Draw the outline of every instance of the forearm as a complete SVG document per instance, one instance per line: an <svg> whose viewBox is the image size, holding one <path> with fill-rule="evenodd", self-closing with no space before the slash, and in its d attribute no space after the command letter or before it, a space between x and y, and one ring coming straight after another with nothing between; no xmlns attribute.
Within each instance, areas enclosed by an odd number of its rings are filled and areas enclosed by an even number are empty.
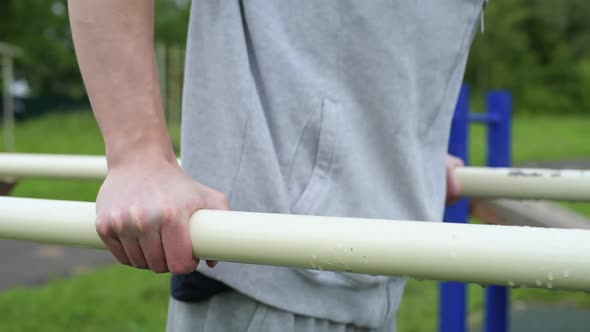
<svg viewBox="0 0 590 332"><path fill-rule="evenodd" d="M105 141L107 159L110 168L125 163L159 159L172 162L175 158L169 139L164 118L153 45L153 1L143 0L69 0L69 12L72 32L78 61L91 104Z"/></svg>

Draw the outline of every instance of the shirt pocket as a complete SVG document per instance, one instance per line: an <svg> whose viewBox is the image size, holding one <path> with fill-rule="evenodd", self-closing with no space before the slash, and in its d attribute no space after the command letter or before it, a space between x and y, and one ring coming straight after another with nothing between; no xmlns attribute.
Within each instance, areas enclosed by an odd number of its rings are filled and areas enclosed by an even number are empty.
<svg viewBox="0 0 590 332"><path fill-rule="evenodd" d="M318 110L313 112L304 127L293 158L288 178L288 188L291 199L290 212L297 214L308 214L315 210L319 198L324 196L329 190L330 180L337 157L336 149L338 141L339 120L342 107L340 103L324 96Z"/></svg>

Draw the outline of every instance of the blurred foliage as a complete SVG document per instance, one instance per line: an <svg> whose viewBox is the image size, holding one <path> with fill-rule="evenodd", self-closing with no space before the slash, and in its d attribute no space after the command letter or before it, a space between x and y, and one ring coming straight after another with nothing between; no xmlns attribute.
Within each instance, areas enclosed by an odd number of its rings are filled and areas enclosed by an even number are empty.
<svg viewBox="0 0 590 332"><path fill-rule="evenodd" d="M586 112L590 107L590 27L590 2L585 0L548 1L544 0L492 0L485 9L485 32L476 34L465 79L474 86L473 91L483 91L494 88L507 88L514 92L516 112L571 112ZM80 97L84 92L76 62L68 25L66 0L39 1L33 0L1 0L0 5L0 40L22 47L25 53L17 61L20 76L24 76L32 87L35 94L54 94ZM180 46L185 44L190 4L188 0L155 0L156 8L155 36L158 41Z"/></svg>
<svg viewBox="0 0 590 332"><path fill-rule="evenodd" d="M34 0L1 0L0 5L0 40L18 46L23 50L23 54L16 60L17 76L26 78L35 95L58 95L78 98L83 97L85 93L75 56L69 25L67 10L67 0L40 1ZM157 41L180 45L185 45L190 4L188 0L155 0L155 37Z"/></svg>
<svg viewBox="0 0 590 332"><path fill-rule="evenodd" d="M76 66L73 47L71 40L66 10L66 1L2 0L0 4L0 40L16 45L22 49L22 54L17 60L17 75L25 77L34 92L46 94L52 94L80 96L83 90L79 72Z"/></svg>
<svg viewBox="0 0 590 332"><path fill-rule="evenodd" d="M493 88L505 88L511 90L514 95L515 110L519 112L587 113L590 108L590 2L582 0L546 1L540 0L492 0L485 9L485 32L476 34L465 79L473 85L475 92Z"/></svg>

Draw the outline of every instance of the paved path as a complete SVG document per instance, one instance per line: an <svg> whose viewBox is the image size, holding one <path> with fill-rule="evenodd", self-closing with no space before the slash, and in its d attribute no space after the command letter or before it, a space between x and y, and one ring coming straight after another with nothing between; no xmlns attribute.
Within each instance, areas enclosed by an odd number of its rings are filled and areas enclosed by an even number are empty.
<svg viewBox="0 0 590 332"><path fill-rule="evenodd" d="M31 243L9 240L0 240L0 291L11 287L20 286L29 286L41 284L50 279L57 277L61 277L84 272L96 267L117 263L108 252L103 250L76 248L69 248L57 246Z"/></svg>
<svg viewBox="0 0 590 332"><path fill-rule="evenodd" d="M588 311L575 308L576 307L566 307L557 305L553 306L537 306L525 307L521 304L516 304L516 308L511 309L509 321L509 332L587 332L590 324L590 316ZM477 327L471 330L477 332L482 332L483 328Z"/></svg>

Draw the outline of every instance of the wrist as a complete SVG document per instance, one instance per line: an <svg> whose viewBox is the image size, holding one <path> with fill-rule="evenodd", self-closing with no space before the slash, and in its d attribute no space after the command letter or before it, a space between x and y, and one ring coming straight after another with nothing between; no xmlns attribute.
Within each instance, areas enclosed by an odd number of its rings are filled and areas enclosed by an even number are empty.
<svg viewBox="0 0 590 332"><path fill-rule="evenodd" d="M167 136L164 140L159 140L152 142L143 141L141 144L120 144L116 146L110 145L106 146L107 167L109 171L119 168L125 168L137 166L144 167L151 165L157 165L161 166L166 165L179 166L171 144Z"/></svg>

